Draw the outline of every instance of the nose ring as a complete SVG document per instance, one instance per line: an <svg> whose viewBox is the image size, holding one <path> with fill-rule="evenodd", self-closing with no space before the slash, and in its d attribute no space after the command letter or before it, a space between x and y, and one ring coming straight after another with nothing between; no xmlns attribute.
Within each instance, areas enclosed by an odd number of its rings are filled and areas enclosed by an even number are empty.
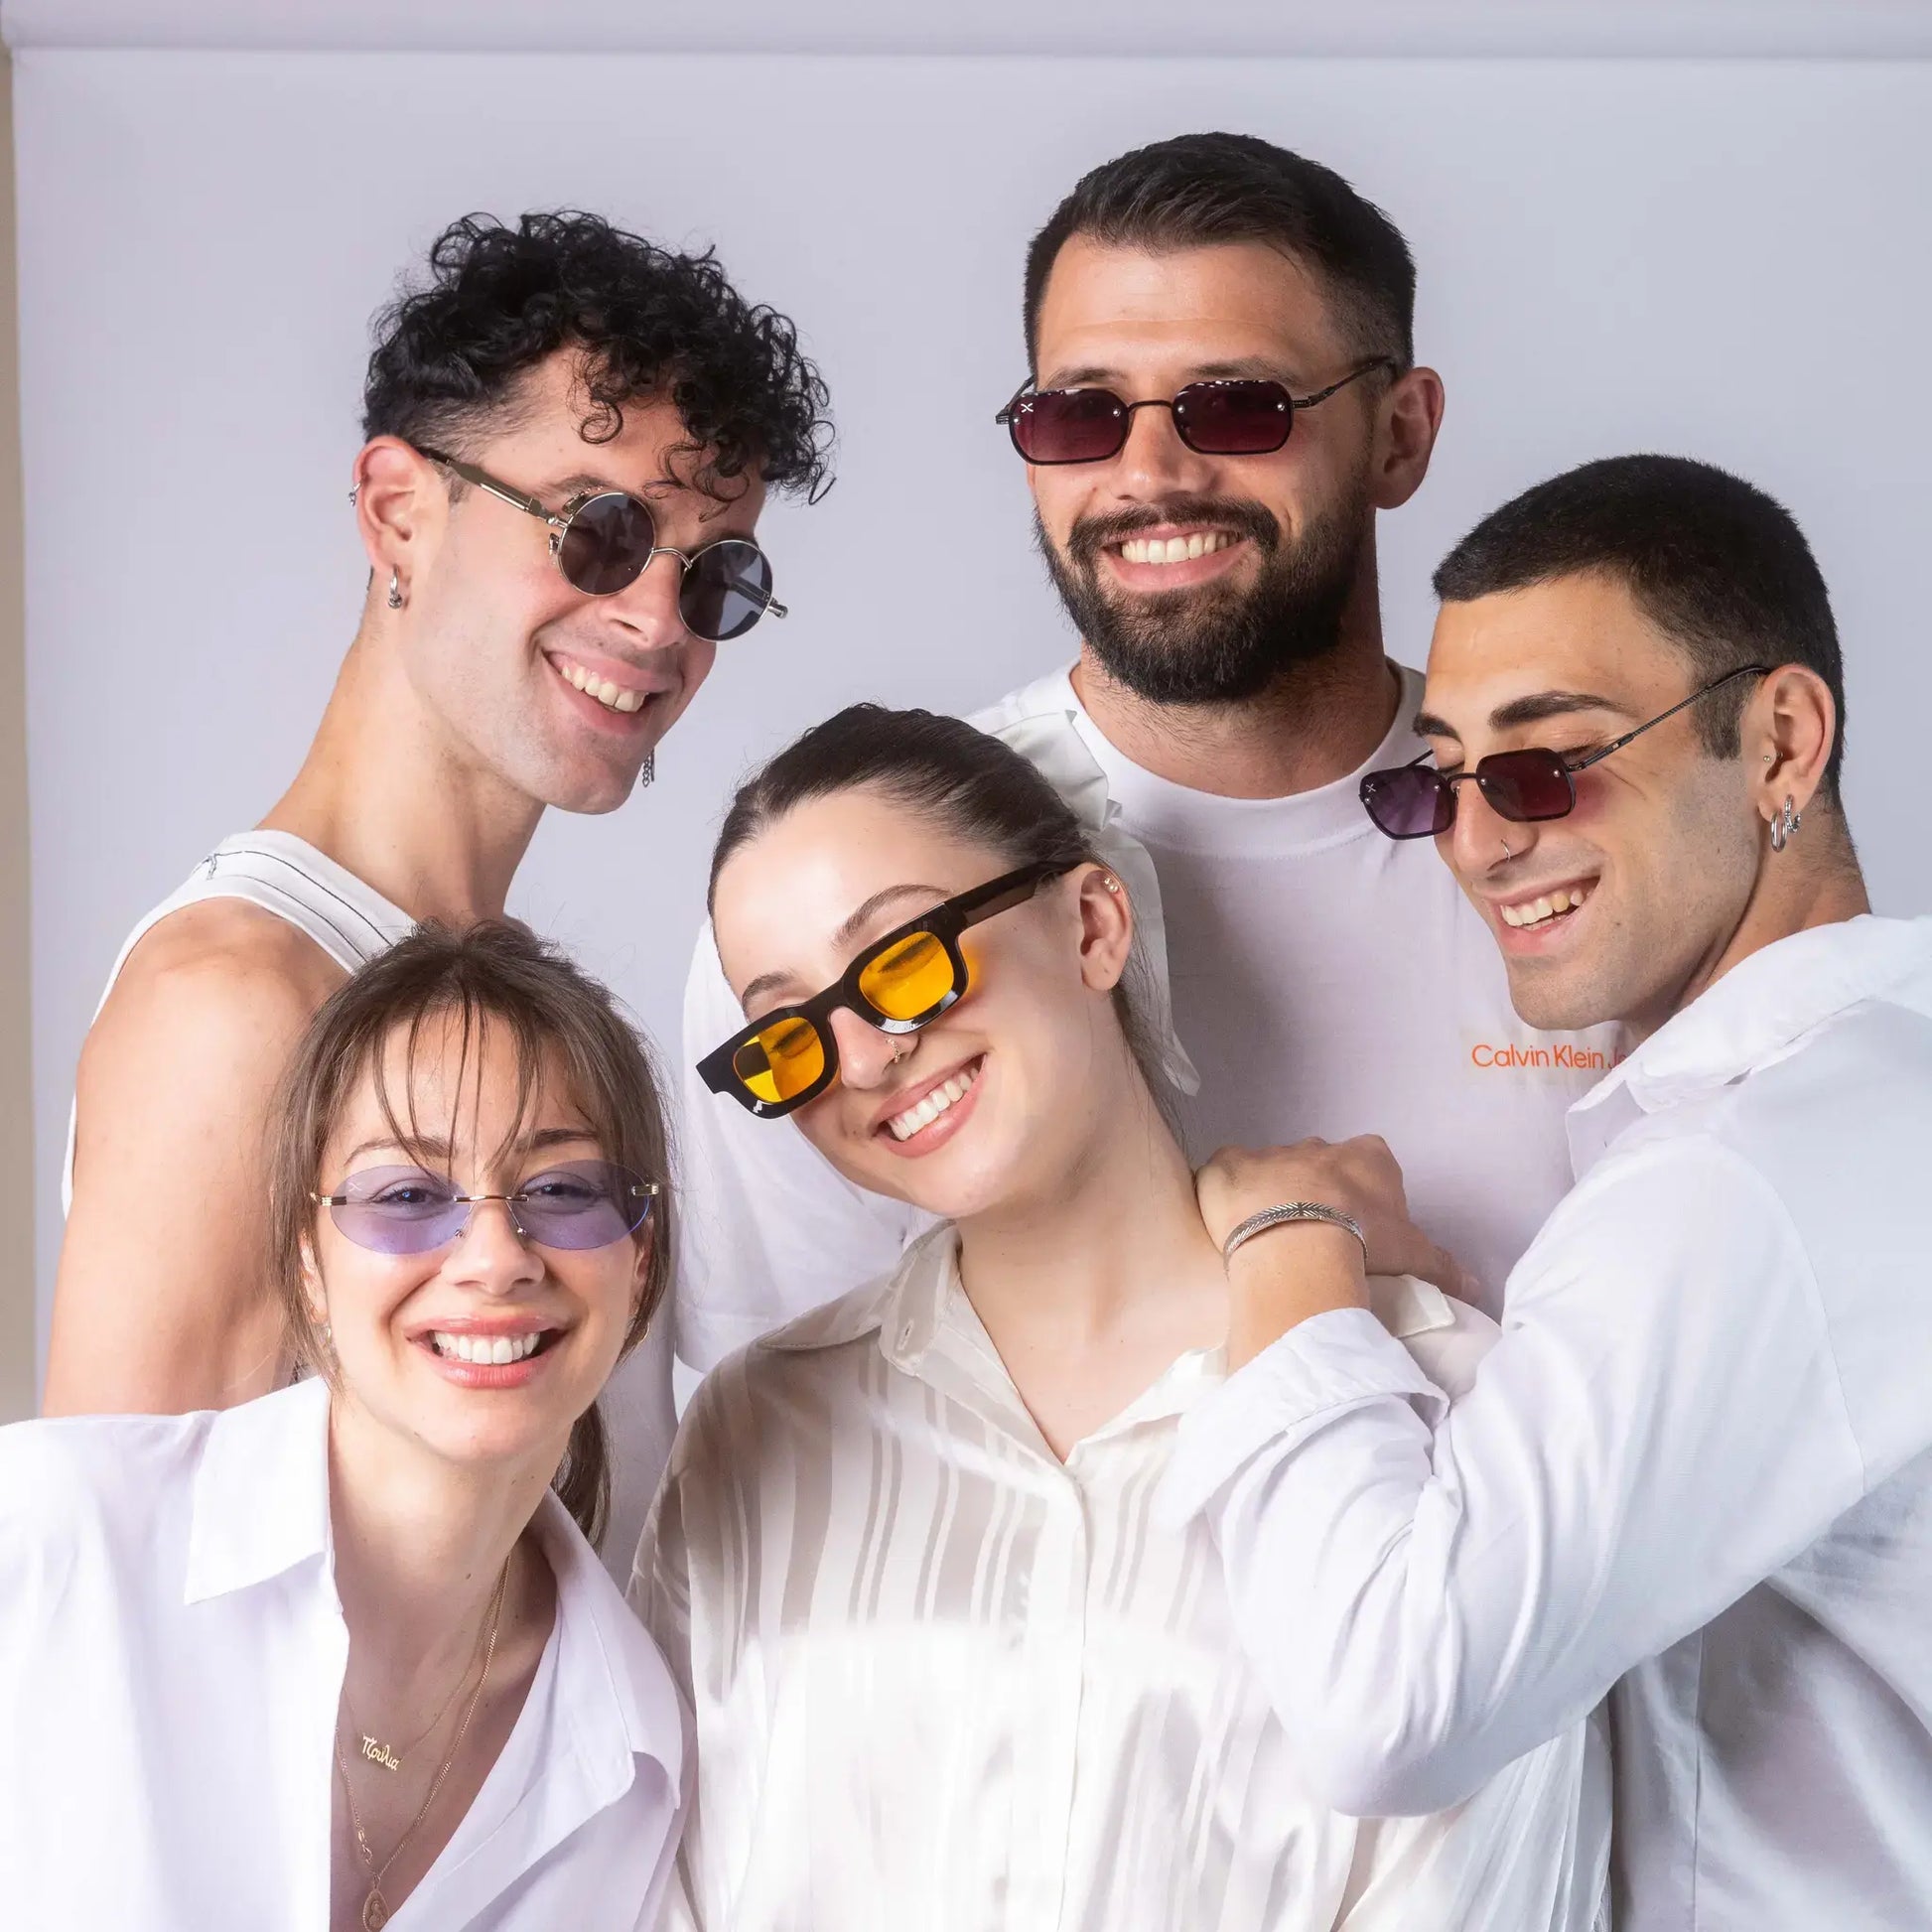
<svg viewBox="0 0 1932 1932"><path fill-rule="evenodd" d="M1511 860L1515 855L1505 839L1500 841L1502 848L1505 861Z"/></svg>

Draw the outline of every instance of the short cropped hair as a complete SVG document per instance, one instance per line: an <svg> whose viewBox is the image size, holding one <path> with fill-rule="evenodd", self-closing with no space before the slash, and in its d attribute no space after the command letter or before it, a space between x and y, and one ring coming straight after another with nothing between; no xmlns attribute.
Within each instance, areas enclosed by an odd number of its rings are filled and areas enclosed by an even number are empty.
<svg viewBox="0 0 1932 1932"><path fill-rule="evenodd" d="M1414 361L1415 266L1406 241L1389 217L1333 170L1257 137L1223 132L1188 134L1140 148L1089 171L1062 202L1031 244L1026 262L1024 320L1030 364L1036 358L1038 315L1049 274L1061 247L1075 235L1087 235L1104 244L1160 251L1258 241L1294 257L1312 272L1328 295L1352 348L1362 356L1386 356L1404 370Z"/></svg>
<svg viewBox="0 0 1932 1932"><path fill-rule="evenodd" d="M525 213L513 226L478 213L454 221L430 246L425 275L378 315L364 389L363 432L466 455L466 444L515 423L525 377L561 348L581 350L589 407L580 431L590 443L608 442L621 432L625 406L660 395L672 402L687 433L695 485L718 498L736 496L753 474L774 489L815 493L826 484L831 437L827 389L785 316L740 297L711 250L697 255L669 251L595 214L567 210Z"/></svg>
<svg viewBox="0 0 1932 1932"><path fill-rule="evenodd" d="M1586 573L1600 573L1625 585L1645 617L1682 651L1700 685L1751 663L1804 665L1826 682L1838 712L1838 730L1823 782L1825 797L1837 802L1845 740L1845 699L1841 650L1827 588L1807 540L1790 512L1766 492L1716 466L1680 457L1635 455L1593 461L1528 489L1484 518L1444 559L1432 581L1445 603L1460 603ZM1701 743L1716 758L1739 756L1739 721L1751 687L1743 681L1695 711Z"/></svg>

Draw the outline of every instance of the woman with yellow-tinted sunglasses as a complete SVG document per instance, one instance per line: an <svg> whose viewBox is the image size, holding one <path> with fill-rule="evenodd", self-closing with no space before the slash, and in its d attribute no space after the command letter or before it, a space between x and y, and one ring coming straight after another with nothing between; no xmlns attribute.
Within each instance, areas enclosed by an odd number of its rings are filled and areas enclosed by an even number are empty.
<svg viewBox="0 0 1932 1932"><path fill-rule="evenodd" d="M807 734L740 791L713 861L712 910L721 959L748 1023L700 1063L713 1094L806 1138L847 1180L942 1216L897 1271L759 1341L713 1372L687 1413L632 1592L696 1708L700 1783L672 1922L708 1927L1007 1926L1295 1928L1589 1928L1601 1899L1608 1809L1595 1734L1583 1726L1517 1762L1454 1814L1363 1824L1324 1812L1302 1793L1293 1745L1243 1655L1204 1529L1166 1530L1152 1506L1183 1414L1224 1377L1227 1289L1129 996L1136 924L1126 886L1058 794L1019 753L955 720L858 706ZM1377 1307L1440 1387L1466 1387L1489 1326L1431 1288L1383 1282Z"/></svg>

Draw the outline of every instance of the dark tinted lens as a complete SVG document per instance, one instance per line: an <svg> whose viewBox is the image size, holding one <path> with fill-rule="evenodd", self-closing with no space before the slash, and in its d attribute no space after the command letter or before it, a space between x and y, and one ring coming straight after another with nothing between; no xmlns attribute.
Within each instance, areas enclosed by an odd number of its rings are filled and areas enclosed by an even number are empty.
<svg viewBox="0 0 1932 1932"><path fill-rule="evenodd" d="M713 641L725 641L745 633L761 618L770 600L772 574L768 560L757 544L743 539L721 539L693 555L684 572L680 595L680 611L687 628L695 635Z"/></svg>
<svg viewBox="0 0 1932 1932"><path fill-rule="evenodd" d="M1360 783L1360 798L1374 824L1389 837L1399 839L1438 835L1449 829L1455 815L1452 788L1430 766L1413 765L1368 773Z"/></svg>
<svg viewBox="0 0 1932 1932"><path fill-rule="evenodd" d="M1475 779L1489 805L1502 817L1519 822L1531 822L1564 816L1573 808L1574 794L1567 771L1558 753L1537 748L1496 754L1480 759L1475 767Z"/></svg>
<svg viewBox="0 0 1932 1932"><path fill-rule="evenodd" d="M608 492L591 497L577 509L562 537L557 552L561 572L574 587L593 595L613 595L634 582L649 558L654 542L654 527L648 508L637 499L621 492Z"/></svg>
<svg viewBox="0 0 1932 1932"><path fill-rule="evenodd" d="M540 1245L569 1250L588 1250L610 1245L633 1232L647 1214L652 1196L639 1177L616 1164L588 1161L565 1164L528 1178L517 1190L512 1204L516 1221L531 1241Z"/></svg>
<svg viewBox="0 0 1932 1932"><path fill-rule="evenodd" d="M457 1191L449 1180L412 1166L384 1166L357 1171L335 1191L339 1198L329 1211L340 1232L364 1249L392 1255L424 1253L447 1243L461 1230L470 1209L454 1197Z"/></svg>
<svg viewBox="0 0 1932 1932"><path fill-rule="evenodd" d="M1108 390L1095 388L1045 392L1023 396L1014 405L1010 425L1015 446L1030 463L1048 464L1103 460L1117 454L1125 442L1128 413L1121 400Z"/></svg>
<svg viewBox="0 0 1932 1932"><path fill-rule="evenodd" d="M1176 394L1173 405L1175 424L1184 441L1198 452L1214 454L1257 454L1281 449L1292 430L1293 411L1288 392L1280 383L1263 380L1205 381L1187 385Z"/></svg>

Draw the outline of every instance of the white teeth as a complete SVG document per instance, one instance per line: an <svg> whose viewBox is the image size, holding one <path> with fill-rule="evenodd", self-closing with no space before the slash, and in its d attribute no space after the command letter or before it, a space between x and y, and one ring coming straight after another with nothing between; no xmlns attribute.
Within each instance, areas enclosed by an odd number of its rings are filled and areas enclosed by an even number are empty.
<svg viewBox="0 0 1932 1932"><path fill-rule="evenodd" d="M626 690L610 681L601 679L576 664L559 660L557 667L563 678L575 688L592 696L609 708L625 713L633 713L641 708L646 696L645 692Z"/></svg>
<svg viewBox="0 0 1932 1932"><path fill-rule="evenodd" d="M1123 541L1120 554L1126 562L1158 565L1189 560L1224 549L1234 539L1225 532L1209 531L1163 539L1134 538Z"/></svg>
<svg viewBox="0 0 1932 1932"><path fill-rule="evenodd" d="M946 1111L969 1091L978 1076L978 1063L952 1077L903 1113L889 1120L887 1125L897 1140L904 1141Z"/></svg>
<svg viewBox="0 0 1932 1932"><path fill-rule="evenodd" d="M431 1340L436 1352L446 1357L478 1365L506 1365L526 1358L535 1352L541 1340L541 1332L515 1337L500 1335L492 1337L434 1330Z"/></svg>
<svg viewBox="0 0 1932 1932"><path fill-rule="evenodd" d="M1540 924L1584 904L1592 887L1587 886L1560 891L1539 897L1534 901L1514 905L1504 904L1498 908L1505 923L1516 928L1524 928Z"/></svg>

